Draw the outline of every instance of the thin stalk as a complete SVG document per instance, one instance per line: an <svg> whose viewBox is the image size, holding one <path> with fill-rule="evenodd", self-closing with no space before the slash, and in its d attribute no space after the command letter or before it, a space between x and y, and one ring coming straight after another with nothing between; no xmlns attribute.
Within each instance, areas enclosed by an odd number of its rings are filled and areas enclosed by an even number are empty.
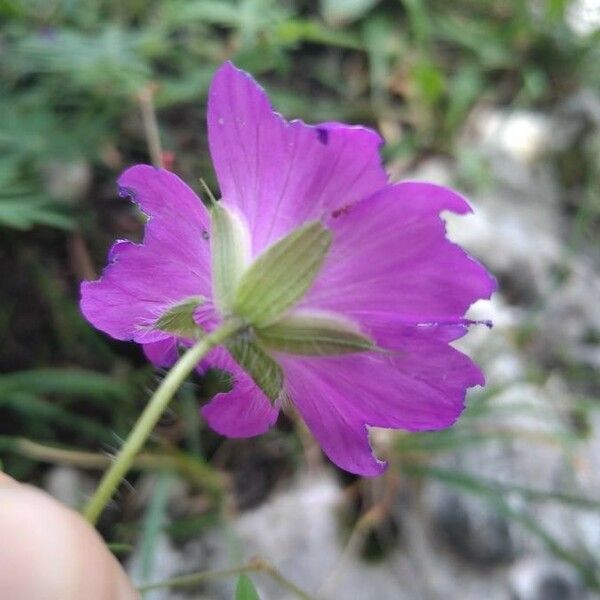
<svg viewBox="0 0 600 600"><path fill-rule="evenodd" d="M231 320L223 323L220 327L201 339L182 356L169 372L149 401L114 461L103 477L97 489L84 510L84 516L90 523L95 524L103 510L112 497L115 491L135 460L136 456L143 446L174 395L190 373L202 358L214 347L222 343L240 329L241 325L238 321Z"/></svg>
<svg viewBox="0 0 600 600"><path fill-rule="evenodd" d="M196 573L177 577L161 582L138 587L138 591L142 593L157 589L193 587L205 582L237 575L253 572L259 572L266 573L286 589L302 600L315 600L310 595L284 576L272 565L266 561L260 559L256 559L245 564L227 569L203 571Z"/></svg>
<svg viewBox="0 0 600 600"><path fill-rule="evenodd" d="M35 461L47 463L72 466L84 469L97 470L103 470L111 465L112 459L109 455L80 450L45 445L25 438L15 438L7 436L0 436L0 452L10 452ZM198 485L209 490L213 494L220 495L227 484L227 480L201 460L195 460L182 452L170 451L169 453L143 452L137 455L132 465L133 469L145 471L174 470Z"/></svg>
<svg viewBox="0 0 600 600"><path fill-rule="evenodd" d="M163 167L162 150L158 123L154 106L154 94L157 86L149 85L138 94L138 98L140 105L142 115L144 130L151 160L154 166L161 168Z"/></svg>

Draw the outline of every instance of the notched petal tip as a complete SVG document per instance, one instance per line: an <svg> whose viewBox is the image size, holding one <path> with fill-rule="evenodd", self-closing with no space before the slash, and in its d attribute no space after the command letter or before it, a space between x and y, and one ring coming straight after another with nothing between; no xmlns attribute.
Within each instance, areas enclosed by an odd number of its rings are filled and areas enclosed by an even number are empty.
<svg viewBox="0 0 600 600"><path fill-rule="evenodd" d="M462 409L457 413L455 418L449 426L453 425L458 419L466 407L466 399L468 390L477 387L485 388L486 382L486 378L484 373L477 363L471 361L471 378L465 383L465 387L462 406Z"/></svg>
<svg viewBox="0 0 600 600"><path fill-rule="evenodd" d="M122 172L117 181L118 193L120 197L138 203L138 189L140 185L145 179L154 175L162 170L147 164L138 164L129 167Z"/></svg>
<svg viewBox="0 0 600 600"><path fill-rule="evenodd" d="M162 219L164 225L168 223L166 217L170 218L179 213L196 226L205 225L209 222L207 212L197 193L193 190L176 174L166 169L144 164L138 164L127 168L117 180L117 184L119 196L137 204L140 210L150 217ZM169 224L173 227L185 228L182 222Z"/></svg>
<svg viewBox="0 0 600 600"><path fill-rule="evenodd" d="M132 247L139 247L139 245L132 242L128 240L118 240L109 248L107 259L109 264L115 263L117 261Z"/></svg>
<svg viewBox="0 0 600 600"><path fill-rule="evenodd" d="M392 185L391 187L401 194L405 196L407 200L421 204L428 207L431 211L439 213L446 210L456 214L467 214L473 212L473 208L467 199L457 191L449 187L438 184L428 182L413 180L405 180Z"/></svg>
<svg viewBox="0 0 600 600"><path fill-rule="evenodd" d="M365 454L360 464L359 468L352 472L357 475L370 478L379 476L386 472L389 466L388 462L379 458L377 455L373 446L372 438L375 428L368 425L364 425L364 429L368 447L370 450L370 460ZM346 467L342 467L344 470L348 470Z"/></svg>
<svg viewBox="0 0 600 600"><path fill-rule="evenodd" d="M119 197L123 198L135 203L137 202L136 192L133 188L121 185L118 185L118 193Z"/></svg>

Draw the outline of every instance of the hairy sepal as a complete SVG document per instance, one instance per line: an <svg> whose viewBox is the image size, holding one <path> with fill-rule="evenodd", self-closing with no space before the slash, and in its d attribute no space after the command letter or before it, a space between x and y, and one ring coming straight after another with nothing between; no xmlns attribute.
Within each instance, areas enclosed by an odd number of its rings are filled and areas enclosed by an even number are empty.
<svg viewBox="0 0 600 600"><path fill-rule="evenodd" d="M335 316L308 312L291 314L269 326L256 329L256 334L261 342L267 349L292 354L310 356L329 356L349 354L369 351L377 348L372 340L363 334L354 323L346 319Z"/></svg>
<svg viewBox="0 0 600 600"><path fill-rule="evenodd" d="M256 385L264 392L267 397L274 401L280 398L283 385L283 373L281 368L276 361L272 358L255 342L244 336L238 336L226 343L226 347L235 360L253 380Z"/></svg>
<svg viewBox="0 0 600 600"><path fill-rule="evenodd" d="M200 327L195 323L193 316L196 309L207 300L201 296L192 296L172 306L158 318L154 326L156 329L179 336L192 338L196 337L203 332Z"/></svg>
<svg viewBox="0 0 600 600"><path fill-rule="evenodd" d="M259 328L268 326L282 317L309 289L317 276L329 249L332 237L331 233L317 221L311 221L278 241L261 254L257 258L242 276L234 299L233 310L250 324Z"/></svg>
<svg viewBox="0 0 600 600"><path fill-rule="evenodd" d="M248 232L240 218L217 201L211 208L211 249L213 292L216 306L225 314L231 311L233 298L241 277L247 267L250 260L250 244Z"/></svg>

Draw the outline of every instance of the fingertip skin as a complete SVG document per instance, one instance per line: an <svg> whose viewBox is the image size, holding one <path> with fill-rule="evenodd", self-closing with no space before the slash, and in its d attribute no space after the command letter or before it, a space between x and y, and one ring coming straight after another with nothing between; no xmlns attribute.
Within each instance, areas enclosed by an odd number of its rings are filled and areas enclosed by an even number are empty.
<svg viewBox="0 0 600 600"><path fill-rule="evenodd" d="M16 484L15 480L6 474L2 472L0 472L0 485Z"/></svg>
<svg viewBox="0 0 600 600"><path fill-rule="evenodd" d="M140 597L129 582L120 566L96 531L76 513L60 504L48 495L34 487L19 484L0 473L0 598L14 600L138 600Z"/></svg>

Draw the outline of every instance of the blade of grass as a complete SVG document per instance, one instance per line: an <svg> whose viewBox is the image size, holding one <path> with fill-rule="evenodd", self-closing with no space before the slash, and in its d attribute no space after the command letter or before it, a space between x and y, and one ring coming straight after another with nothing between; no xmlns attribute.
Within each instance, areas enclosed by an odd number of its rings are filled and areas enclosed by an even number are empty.
<svg viewBox="0 0 600 600"><path fill-rule="evenodd" d="M56 394L62 397L84 396L102 405L110 407L116 401L126 400L132 392L127 384L112 377L85 370L75 369L35 369L22 371L0 376L0 396L16 391L34 394Z"/></svg>
<svg viewBox="0 0 600 600"><path fill-rule="evenodd" d="M33 418L48 422L52 424L84 435L92 439L107 443L111 443L115 440L112 431L89 418L79 415L72 411L67 410L56 404L25 392L14 392L4 396L0 396L0 408L8 409L14 413L18 413L26 418Z"/></svg>
<svg viewBox="0 0 600 600"><path fill-rule="evenodd" d="M158 537L164 529L167 523L167 515L169 492L174 481L172 474L167 471L161 471L158 474L142 523L142 527L140 539L140 550L141 554L140 575L141 580L144 584L148 582L153 573L156 555L156 548Z"/></svg>
<svg viewBox="0 0 600 600"><path fill-rule="evenodd" d="M225 481L219 473L206 464L181 452L171 451L162 453L150 452L142 452L136 458L133 464L134 469L146 471L151 471L164 469L177 471L183 476L211 494L216 501L222 496L225 486ZM41 444L25 438L6 436L0 436L0 452L10 452L30 459L45 463L69 465L92 470L103 470L112 463L112 457L97 453Z"/></svg>

